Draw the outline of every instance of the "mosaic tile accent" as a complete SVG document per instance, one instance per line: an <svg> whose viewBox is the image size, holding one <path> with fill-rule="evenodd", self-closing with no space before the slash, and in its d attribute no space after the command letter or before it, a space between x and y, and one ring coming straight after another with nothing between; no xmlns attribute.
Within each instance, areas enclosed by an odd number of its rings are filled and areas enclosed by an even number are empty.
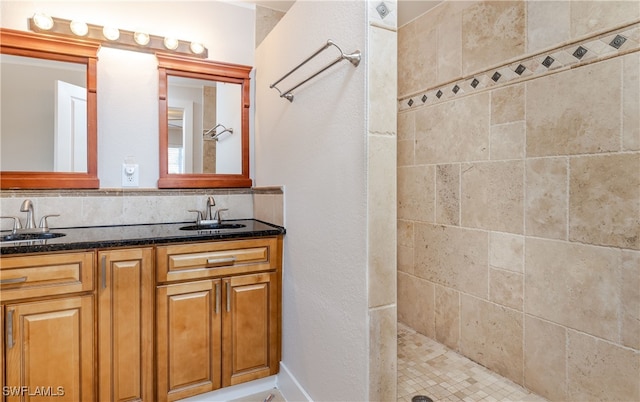
<svg viewBox="0 0 640 402"><path fill-rule="evenodd" d="M476 363L402 324L398 322L398 402L410 402L414 395L425 395L436 401L457 401L474 402L478 401L545 402L545 399L498 375Z"/></svg>
<svg viewBox="0 0 640 402"><path fill-rule="evenodd" d="M588 63L620 54L640 50L640 22L632 24L604 34L585 39L535 55L526 57L512 63L488 70L472 76L424 91L415 95L398 99L398 111L413 109L422 106L438 103L453 97L459 97L491 87L503 86L512 82L534 76L542 76L563 68Z"/></svg>

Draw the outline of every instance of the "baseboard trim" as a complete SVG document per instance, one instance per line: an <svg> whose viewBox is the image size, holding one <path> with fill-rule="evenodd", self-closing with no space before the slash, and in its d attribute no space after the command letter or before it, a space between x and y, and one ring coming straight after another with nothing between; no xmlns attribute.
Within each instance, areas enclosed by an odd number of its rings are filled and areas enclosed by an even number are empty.
<svg viewBox="0 0 640 402"><path fill-rule="evenodd" d="M278 387L276 384L277 379L276 375L264 378L233 386L227 387L214 391L198 395L180 400L180 402L197 402L228 401L243 398L247 396L264 392Z"/></svg>
<svg viewBox="0 0 640 402"><path fill-rule="evenodd" d="M277 376L277 387L287 402L313 402L313 400L300 384L283 362L280 362L280 371Z"/></svg>

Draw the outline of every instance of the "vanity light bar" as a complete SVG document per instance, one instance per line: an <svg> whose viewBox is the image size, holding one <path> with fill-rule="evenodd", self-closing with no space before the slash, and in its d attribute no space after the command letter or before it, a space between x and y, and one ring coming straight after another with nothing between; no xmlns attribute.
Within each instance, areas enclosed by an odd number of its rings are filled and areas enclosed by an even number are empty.
<svg viewBox="0 0 640 402"><path fill-rule="evenodd" d="M209 51L199 42L192 42L162 37L145 33L122 30L112 27L107 27L62 19L54 17L48 17L53 24L38 25L43 15L37 14L29 20L29 29L35 32L57 36L81 38L85 38L99 41L104 46L151 53L157 52L179 54L206 59Z"/></svg>

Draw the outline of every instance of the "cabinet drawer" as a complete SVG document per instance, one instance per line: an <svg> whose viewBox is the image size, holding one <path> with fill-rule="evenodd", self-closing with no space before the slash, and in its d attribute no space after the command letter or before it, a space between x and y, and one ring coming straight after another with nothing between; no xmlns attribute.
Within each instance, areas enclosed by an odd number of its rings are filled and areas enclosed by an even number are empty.
<svg viewBox="0 0 640 402"><path fill-rule="evenodd" d="M12 300L80 292L93 290L94 262L94 252L80 252L78 253L33 255L28 256L4 257L0 259L0 301Z"/></svg>
<svg viewBox="0 0 640 402"><path fill-rule="evenodd" d="M272 270L278 266L278 260L274 255L277 251L277 238L268 237L256 239L214 242L161 246L157 247L157 282L166 282L197 279L242 274L249 272Z"/></svg>

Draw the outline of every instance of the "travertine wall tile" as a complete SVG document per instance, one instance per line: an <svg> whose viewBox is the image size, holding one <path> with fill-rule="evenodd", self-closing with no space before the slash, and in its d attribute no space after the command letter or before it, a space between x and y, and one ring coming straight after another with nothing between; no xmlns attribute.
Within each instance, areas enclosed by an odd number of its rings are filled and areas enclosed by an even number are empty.
<svg viewBox="0 0 640 402"><path fill-rule="evenodd" d="M397 142L397 149L398 151L397 156L398 162L398 166L410 166L415 163L414 156L414 140L401 140Z"/></svg>
<svg viewBox="0 0 640 402"><path fill-rule="evenodd" d="M462 16L462 33L463 75L468 75L474 72L520 55L525 51L525 2L519 1L497 1L495 2L484 2L474 5L463 11Z"/></svg>
<svg viewBox="0 0 640 402"><path fill-rule="evenodd" d="M488 292L488 269L487 258L488 236L486 232L454 227L415 223L415 243L414 247L415 270L416 276L454 289L481 297L486 299ZM459 252L464 249L464 253Z"/></svg>
<svg viewBox="0 0 640 402"><path fill-rule="evenodd" d="M438 25L437 34L437 73L436 82L440 83L449 81L458 78L462 72L462 50L461 46L462 40L462 18L460 14L450 13L441 13L441 18Z"/></svg>
<svg viewBox="0 0 640 402"><path fill-rule="evenodd" d="M525 218L526 234L528 235L559 239L567 239L567 215L568 195L567 191L568 181L568 163L566 158L541 158L539 159L528 159L526 163L526 205Z"/></svg>
<svg viewBox="0 0 640 402"><path fill-rule="evenodd" d="M623 150L640 150L640 54L636 53L628 55L623 58Z"/></svg>
<svg viewBox="0 0 640 402"><path fill-rule="evenodd" d="M435 339L435 328L434 285L428 281L400 272L398 274L398 288L403 290L398 293L398 320L423 334Z"/></svg>
<svg viewBox="0 0 640 402"><path fill-rule="evenodd" d="M418 110L416 116L416 139L415 160L417 164L438 163L447 163L465 161L487 160L489 155L489 133L490 101L488 92L475 95L447 102Z"/></svg>
<svg viewBox="0 0 640 402"><path fill-rule="evenodd" d="M524 331L524 386L551 400L560 401L566 401L566 361L567 357L566 346L567 333L564 327L526 315Z"/></svg>
<svg viewBox="0 0 640 402"><path fill-rule="evenodd" d="M399 91L400 103L399 136L407 135L398 147L400 166L408 166L402 176L424 177L423 167L433 168L434 186L410 184L418 192L398 198L418 205L423 197L427 214L433 212L434 221L406 217L415 225L415 241L398 247L398 264L413 275L399 282L399 295L412 286L411 296L416 297L416 281L434 297L435 312L428 306L430 328L419 331L459 351L551 400L640 400L640 362L640 200L640 54L631 49L638 45L637 27L620 29L621 22L640 19L640 3L617 1L549 1L446 1L399 31L406 42L414 41L412 52L426 45L423 55L410 57L432 63L419 72L404 70L405 92ZM628 36L620 50L609 44L617 33ZM568 331L591 342L588 347L567 340ZM585 58L573 54L578 45L588 48ZM555 59L549 67L541 64L547 54ZM621 381L607 372L626 371ZM599 391L613 388L610 396ZM402 55L397 62L406 69ZM600 37L608 28L617 30Z"/></svg>
<svg viewBox="0 0 640 402"><path fill-rule="evenodd" d="M516 84L497 89L491 92L491 125L509 123L524 120L525 115L524 94L524 84Z"/></svg>
<svg viewBox="0 0 640 402"><path fill-rule="evenodd" d="M526 85L527 157L566 155L615 151L620 149L621 71L620 60L613 59L529 81ZM607 99L602 102L585 102L586 99L592 99L595 93L598 99Z"/></svg>
<svg viewBox="0 0 640 402"><path fill-rule="evenodd" d="M414 274L413 243L413 222L411 221L398 220L398 235L397 241L398 245L397 260L397 264L398 270L412 275Z"/></svg>
<svg viewBox="0 0 640 402"><path fill-rule="evenodd" d="M368 65L369 83L368 87L369 95L368 129L370 133L375 133L391 135L395 135L397 127L396 97L388 95L397 93L397 35L395 31L374 27L369 27L369 60Z"/></svg>
<svg viewBox="0 0 640 402"><path fill-rule="evenodd" d="M435 288L435 330L436 340L452 349L457 350L459 346L460 328L460 318L459 314L460 308L460 293L452 289L436 285Z"/></svg>
<svg viewBox="0 0 640 402"><path fill-rule="evenodd" d="M490 148L491 160L520 159L524 158L525 154L526 130L524 121L491 126Z"/></svg>
<svg viewBox="0 0 640 402"><path fill-rule="evenodd" d="M614 341L618 341L618 308L621 298L619 282L619 251L611 249L564 242L531 238L527 238L525 246L525 312L532 315Z"/></svg>
<svg viewBox="0 0 640 402"><path fill-rule="evenodd" d="M570 240L594 244L615 246L625 248L640 249L640 153L618 154L572 158L570 166L570 191L571 195L569 203Z"/></svg>
<svg viewBox="0 0 640 402"><path fill-rule="evenodd" d="M414 275L414 257L413 248L402 246L398 246L397 257L397 267L398 271L413 275Z"/></svg>
<svg viewBox="0 0 640 402"><path fill-rule="evenodd" d="M433 222L435 203L434 197L435 183L434 166L414 166L410 167L400 167L397 169L398 177L397 187L398 199L398 219L404 219L422 221Z"/></svg>
<svg viewBox="0 0 640 402"><path fill-rule="evenodd" d="M519 384L523 385L523 314L461 293L460 311L461 320L460 351L472 359Z"/></svg>
<svg viewBox="0 0 640 402"><path fill-rule="evenodd" d="M402 113L398 114L397 119L398 128L397 129L398 140L414 140L415 136L415 112L409 112L407 113Z"/></svg>
<svg viewBox="0 0 640 402"><path fill-rule="evenodd" d="M621 326L621 343L625 346L640 350L640 252L630 251L622 251L622 273Z"/></svg>
<svg viewBox="0 0 640 402"><path fill-rule="evenodd" d="M571 10L571 1L557 0L555 1L527 1L527 52L532 53L569 40L571 24L570 18Z"/></svg>
<svg viewBox="0 0 640 402"><path fill-rule="evenodd" d="M491 266L519 273L523 273L524 245L524 237L505 233L491 232L489 238L489 263Z"/></svg>
<svg viewBox="0 0 640 402"><path fill-rule="evenodd" d="M525 164L521 161L507 161L505 162L493 162L466 164L462 164L461 222L462 226L509 232L519 234L523 233L524 196L523 173Z"/></svg>
<svg viewBox="0 0 640 402"><path fill-rule="evenodd" d="M397 318L395 305L383 308L370 310L369 347L369 400L374 401L385 401L394 400L397 396L396 384L397 378Z"/></svg>
<svg viewBox="0 0 640 402"><path fill-rule="evenodd" d="M414 224L412 221L404 220L398 220L397 225L398 230L397 239L397 245L412 248L414 247Z"/></svg>
<svg viewBox="0 0 640 402"><path fill-rule="evenodd" d="M408 166L414 164L415 125L415 112L409 112L407 113L398 114L397 121L398 127L397 131L398 141L397 145L398 151L398 166Z"/></svg>
<svg viewBox="0 0 640 402"><path fill-rule="evenodd" d="M523 274L497 269L490 269L489 276L489 300L501 305L520 311L523 311Z"/></svg>
<svg viewBox="0 0 640 402"><path fill-rule="evenodd" d="M157 191L149 190L89 190L85 193L73 190L35 190L28 193L3 191L1 200L0 209L3 216L18 216L20 205L24 199L32 199L37 216L60 214L59 217L51 218L49 222L51 228L85 226L160 223L193 221L197 218L189 209L204 210L207 195L214 195L218 207L230 209L223 213L223 219L245 219L254 217L253 195L250 190L241 189L236 191L208 189L187 191L161 190ZM2 220L2 230L12 229L12 221ZM63 211L75 211L75 213L67 213Z"/></svg>
<svg viewBox="0 0 640 402"><path fill-rule="evenodd" d="M640 388L637 383L640 376L640 352L623 348L584 334L568 329L568 342L567 376L568 388L567 399L578 401L598 400L605 401L635 401L640 400Z"/></svg>
<svg viewBox="0 0 640 402"><path fill-rule="evenodd" d="M459 225L460 219L459 215L460 211L460 164L452 165L438 165L436 168L436 222L439 223L453 225Z"/></svg>
<svg viewBox="0 0 640 402"><path fill-rule="evenodd" d="M626 22L631 22L640 18L640 7L636 1L620 1L611 0L607 1L571 1L571 37L574 38L619 25Z"/></svg>
<svg viewBox="0 0 640 402"><path fill-rule="evenodd" d="M398 60L402 60L398 65L398 95L407 94L416 89L430 84L434 84L437 71L437 64L435 63L437 52L437 36L431 27L418 24L417 20L406 25L403 29L398 32Z"/></svg>
<svg viewBox="0 0 640 402"><path fill-rule="evenodd" d="M253 201L254 206L253 211L254 217L257 219L276 224L277 225L284 226L284 196L281 194L254 194Z"/></svg>
<svg viewBox="0 0 640 402"><path fill-rule="evenodd" d="M397 205L397 195L395 191L388 190L396 188L396 181L397 177L395 169L389 168L396 166L396 137L391 135L369 135L368 158L369 176L367 193L368 207L368 257L369 265L368 274L369 296L369 307L374 307L396 303L396 269L397 259L396 255L397 217L394 209L389 210L389 206Z"/></svg>

